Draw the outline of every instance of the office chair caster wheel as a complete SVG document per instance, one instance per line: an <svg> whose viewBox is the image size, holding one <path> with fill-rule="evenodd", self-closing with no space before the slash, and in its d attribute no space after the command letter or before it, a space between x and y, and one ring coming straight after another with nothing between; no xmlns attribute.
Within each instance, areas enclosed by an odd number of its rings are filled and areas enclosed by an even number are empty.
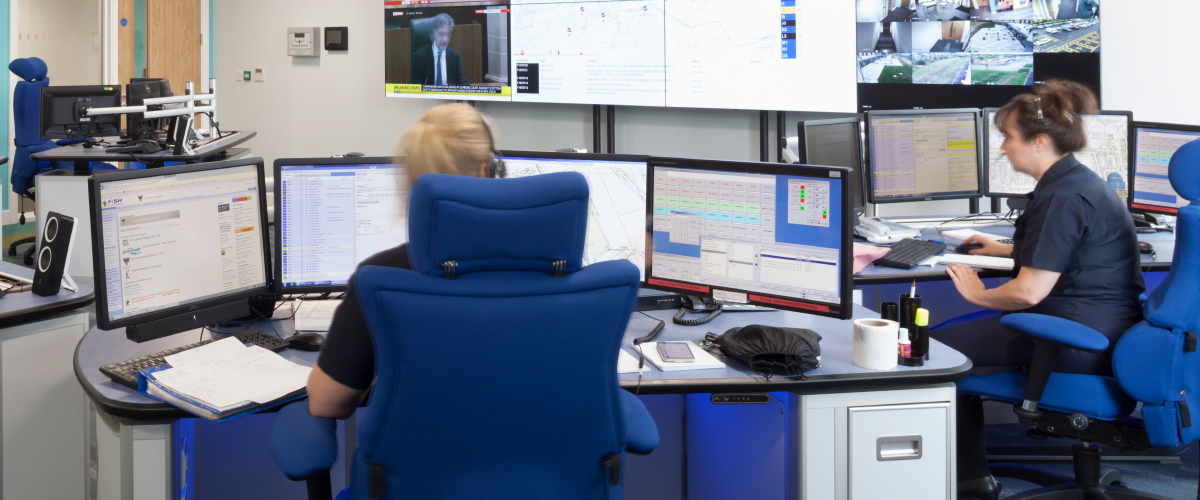
<svg viewBox="0 0 1200 500"><path fill-rule="evenodd" d="M15 257L17 254L16 249L10 247L8 251L8 255L11 257Z"/></svg>

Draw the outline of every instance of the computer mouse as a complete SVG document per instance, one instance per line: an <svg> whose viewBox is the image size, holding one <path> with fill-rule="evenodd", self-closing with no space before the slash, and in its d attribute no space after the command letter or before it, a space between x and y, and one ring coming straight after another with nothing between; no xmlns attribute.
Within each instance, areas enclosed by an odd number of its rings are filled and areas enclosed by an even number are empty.
<svg viewBox="0 0 1200 500"><path fill-rule="evenodd" d="M325 337L318 333L308 332L294 335L288 338L289 347L295 349L306 351L319 351L323 345Z"/></svg>
<svg viewBox="0 0 1200 500"><path fill-rule="evenodd" d="M1154 252L1153 246L1149 242L1139 241L1139 249L1142 254L1149 254Z"/></svg>
<svg viewBox="0 0 1200 500"><path fill-rule="evenodd" d="M970 254L972 250L977 250L983 248L982 244L975 242L958 245L955 249L955 252L962 254Z"/></svg>

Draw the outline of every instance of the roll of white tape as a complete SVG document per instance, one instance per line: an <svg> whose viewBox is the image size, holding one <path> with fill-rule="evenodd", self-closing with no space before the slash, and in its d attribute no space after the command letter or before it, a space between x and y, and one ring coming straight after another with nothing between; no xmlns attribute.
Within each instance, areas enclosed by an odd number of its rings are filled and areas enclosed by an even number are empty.
<svg viewBox="0 0 1200 500"><path fill-rule="evenodd" d="M895 368L897 364L898 342L898 323L894 321L878 319L859 319L854 321L853 362L856 366L874 370L886 370Z"/></svg>

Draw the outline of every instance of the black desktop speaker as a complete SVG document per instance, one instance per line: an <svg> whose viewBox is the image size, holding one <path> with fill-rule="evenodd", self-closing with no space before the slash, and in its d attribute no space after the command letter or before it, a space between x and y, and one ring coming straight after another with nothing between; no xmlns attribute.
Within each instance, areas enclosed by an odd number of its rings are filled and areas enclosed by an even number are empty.
<svg viewBox="0 0 1200 500"><path fill-rule="evenodd" d="M39 244L40 248L35 263L35 273L31 289L33 293L42 296L51 296L59 293L71 254L75 233L76 219L56 212L49 212L45 222Z"/></svg>

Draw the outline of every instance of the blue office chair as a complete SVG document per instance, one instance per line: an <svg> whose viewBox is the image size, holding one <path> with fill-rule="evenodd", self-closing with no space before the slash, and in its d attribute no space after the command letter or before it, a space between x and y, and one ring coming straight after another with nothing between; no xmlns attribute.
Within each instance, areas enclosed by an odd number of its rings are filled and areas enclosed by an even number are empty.
<svg viewBox="0 0 1200 500"><path fill-rule="evenodd" d="M557 173L518 179L490 179L428 174L414 182L410 200L409 255L413 270L364 266L353 282L374 343L376 376L366 408L358 413L358 438L350 485L337 499L403 498L478 499L621 499L625 452L650 453L659 441L654 421L640 401L619 387L616 369L619 347L636 300L640 272L628 261L609 261L582 267L589 187L578 173ZM269 442L277 464L289 478L308 481L309 499L330 498L329 469L336 460L335 422L311 416L306 402L287 406L276 416Z"/></svg>
<svg viewBox="0 0 1200 500"><path fill-rule="evenodd" d="M1130 490L1117 485L1119 473L1102 471L1097 443L1123 449L1180 446L1200 439L1200 421L1193 425L1189 407L1200 407L1200 356L1196 353L1200 316L1200 179L1200 140L1181 147L1170 160L1169 177L1174 190L1192 204L1180 209L1176 229L1176 244L1170 273L1144 304L1145 320L1126 330L1113 350L1114 377L1053 373L1051 369L1057 350L1064 347L1099 353L1108 347L1108 339L1094 330L1069 320L1037 314L1012 314L1002 317L1004 326L1032 337L1035 344L1034 358L1027 374L1015 371L984 376L971 376L958 384L958 392L1013 403L1019 420L1037 435L1078 439L1083 443L1073 446L1074 478L1014 465L992 465L993 475L1027 480L1044 487L1008 498L1026 500L1099 498L1163 500L1167 497ZM1141 419L1132 417L1137 402L1142 402Z"/></svg>
<svg viewBox="0 0 1200 500"><path fill-rule="evenodd" d="M14 91L13 106L15 149L12 159L10 180L13 192L19 195L20 224L25 224L24 209L24 199L35 200L35 176L52 168L51 162L35 161L29 156L60 146L53 141L40 138L40 94L43 87L49 86L48 67L44 61L36 57L14 59L9 66L11 72L21 78ZM15 241L9 246L9 256L15 256L19 245L36 243L36 236ZM90 165L92 169L114 170L117 168L109 163L94 163ZM32 253L35 247L30 247L25 254L24 261L26 265L33 265Z"/></svg>

